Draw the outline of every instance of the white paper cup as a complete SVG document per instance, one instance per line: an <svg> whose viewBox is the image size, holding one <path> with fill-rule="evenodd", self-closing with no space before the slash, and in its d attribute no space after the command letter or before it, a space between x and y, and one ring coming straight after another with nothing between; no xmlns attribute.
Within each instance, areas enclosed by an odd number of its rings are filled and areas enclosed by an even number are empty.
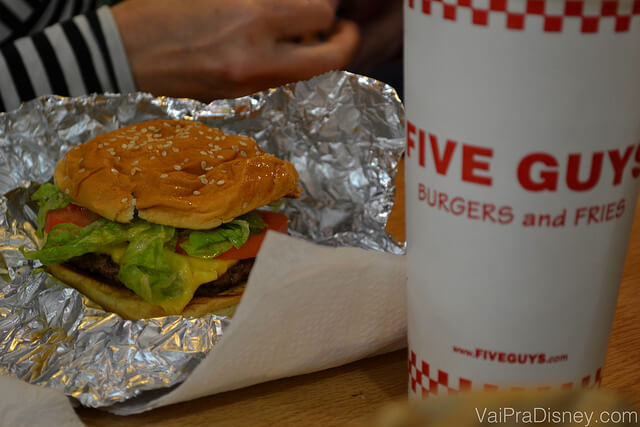
<svg viewBox="0 0 640 427"><path fill-rule="evenodd" d="M599 383L635 208L640 154L640 1L482 0L407 0L405 7L405 74L407 125L406 175L408 262L409 394L423 397L472 389L593 387Z"/></svg>

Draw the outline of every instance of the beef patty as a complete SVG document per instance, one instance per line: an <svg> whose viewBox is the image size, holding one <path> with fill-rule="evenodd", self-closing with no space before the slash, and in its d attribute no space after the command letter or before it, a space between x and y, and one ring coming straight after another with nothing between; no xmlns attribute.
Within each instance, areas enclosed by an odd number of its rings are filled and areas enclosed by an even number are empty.
<svg viewBox="0 0 640 427"><path fill-rule="evenodd" d="M115 286L125 287L118 279L119 265L113 261L110 255L94 253L79 256L71 259L65 263L67 267L89 273L100 280ZM246 282L255 260L255 258L240 260L235 264L216 280L201 285L196 291L195 296L212 297L225 290L232 287Z"/></svg>

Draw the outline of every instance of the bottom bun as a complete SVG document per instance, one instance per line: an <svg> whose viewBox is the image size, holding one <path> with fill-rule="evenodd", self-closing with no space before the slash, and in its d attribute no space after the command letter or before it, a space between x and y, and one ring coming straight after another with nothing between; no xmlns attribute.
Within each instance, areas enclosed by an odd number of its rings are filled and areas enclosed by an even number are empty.
<svg viewBox="0 0 640 427"><path fill-rule="evenodd" d="M128 289L103 282L87 274L63 265L54 265L46 268L49 273L64 283L76 289L107 311L115 313L127 320L134 320L166 316L167 314L162 307L154 305L144 300ZM228 289L212 297L194 297L181 313L182 315L197 317L207 314L212 314L231 317L240 301L246 285L244 283Z"/></svg>

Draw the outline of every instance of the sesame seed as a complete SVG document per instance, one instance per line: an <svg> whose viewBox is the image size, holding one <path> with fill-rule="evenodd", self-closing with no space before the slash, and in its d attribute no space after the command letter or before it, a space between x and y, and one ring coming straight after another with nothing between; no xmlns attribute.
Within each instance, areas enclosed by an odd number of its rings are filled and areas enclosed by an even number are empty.
<svg viewBox="0 0 640 427"><path fill-rule="evenodd" d="M122 204L123 203L126 203L128 200L128 198L125 198L121 199Z"/></svg>
<svg viewBox="0 0 640 427"><path fill-rule="evenodd" d="M160 134L155 134L152 136L157 139L162 137L162 135Z"/></svg>
<svg viewBox="0 0 640 427"><path fill-rule="evenodd" d="M249 203L245 202L242 204L242 208L245 209L247 208L248 204Z"/></svg>
<svg viewBox="0 0 640 427"><path fill-rule="evenodd" d="M218 185L222 185L226 182L223 180L219 180L215 183Z"/></svg>
<svg viewBox="0 0 640 427"><path fill-rule="evenodd" d="M234 145L230 148L232 148L232 150L237 152L238 150L239 152L239 147L235 145Z"/></svg>
<svg viewBox="0 0 640 427"><path fill-rule="evenodd" d="M147 148L150 152L153 148L151 145L148 145Z"/></svg>
<svg viewBox="0 0 640 427"><path fill-rule="evenodd" d="M207 155L207 152L203 151L200 151L200 154L204 156Z"/></svg>
<svg viewBox="0 0 640 427"><path fill-rule="evenodd" d="M243 146L247 146L247 143L243 141L240 141L239 144Z"/></svg>
<svg viewBox="0 0 640 427"><path fill-rule="evenodd" d="M220 146L216 145L214 147L215 152L216 151L221 151L222 149Z"/></svg>
<svg viewBox="0 0 640 427"><path fill-rule="evenodd" d="M204 168L206 171L209 171L213 169L215 167L212 166Z"/></svg>
<svg viewBox="0 0 640 427"><path fill-rule="evenodd" d="M183 162L184 163L188 163L189 162L189 158L185 158Z"/></svg>
<svg viewBox="0 0 640 427"><path fill-rule="evenodd" d="M163 179L168 177L168 174L164 173L160 175L160 178L164 178Z"/></svg>
<svg viewBox="0 0 640 427"><path fill-rule="evenodd" d="M118 171L116 169L112 168L111 171L113 173L118 173Z"/></svg>
<svg viewBox="0 0 640 427"><path fill-rule="evenodd" d="M68 189L65 189L65 194L67 194L67 196L70 192L70 189L66 188Z"/></svg>
<svg viewBox="0 0 640 427"><path fill-rule="evenodd" d="M201 161L201 163L200 164L202 169L205 169L206 167L206 161Z"/></svg>
<svg viewBox="0 0 640 427"><path fill-rule="evenodd" d="M98 144L98 148L102 149L104 145L101 143L102 144Z"/></svg>
<svg viewBox="0 0 640 427"><path fill-rule="evenodd" d="M119 156L115 156L115 158L113 158L117 161L120 161L121 159L121 157Z"/></svg>
<svg viewBox="0 0 640 427"><path fill-rule="evenodd" d="M78 170L78 173L82 173L86 172L86 169L84 168L82 168Z"/></svg>
<svg viewBox="0 0 640 427"><path fill-rule="evenodd" d="M217 158L222 159L224 159L224 156L220 155L218 155Z"/></svg>
<svg viewBox="0 0 640 427"><path fill-rule="evenodd" d="M204 135L204 132L203 131L199 131L200 136L201 135Z"/></svg>
<svg viewBox="0 0 640 427"><path fill-rule="evenodd" d="M208 146L212 148L215 146L211 143L209 143Z"/></svg>
<svg viewBox="0 0 640 427"><path fill-rule="evenodd" d="M220 139L219 135L218 137L217 135L214 139L215 141L219 141Z"/></svg>
<svg viewBox="0 0 640 427"><path fill-rule="evenodd" d="M247 157L247 153L245 151L241 151L240 154L241 156L246 157Z"/></svg>
<svg viewBox="0 0 640 427"><path fill-rule="evenodd" d="M182 169L181 166L177 165L174 165L174 169L177 171L180 171Z"/></svg>
<svg viewBox="0 0 640 427"><path fill-rule="evenodd" d="M179 149L174 147L173 149L172 147L173 152L177 152L176 153L180 151Z"/></svg>
<svg viewBox="0 0 640 427"><path fill-rule="evenodd" d="M200 179L201 183L205 184L209 183L208 182L207 178L203 177L200 177Z"/></svg>
<svg viewBox="0 0 640 427"><path fill-rule="evenodd" d="M127 148L127 144L123 144L122 143L121 148L126 149Z"/></svg>
<svg viewBox="0 0 640 427"><path fill-rule="evenodd" d="M104 145L104 146L108 146L111 144L109 142L105 142ZM111 140L114 141L114 139Z"/></svg>
<svg viewBox="0 0 640 427"><path fill-rule="evenodd" d="M164 157L166 157L167 154L166 151L162 151L161 155Z"/></svg>
<svg viewBox="0 0 640 427"><path fill-rule="evenodd" d="M148 159L151 160L157 159L156 158L156 156L152 156Z"/></svg>
<svg viewBox="0 0 640 427"><path fill-rule="evenodd" d="M143 128L139 131L142 133L146 133L147 132L147 128Z"/></svg>
<svg viewBox="0 0 640 427"><path fill-rule="evenodd" d="M211 136L207 135L206 138L207 139L212 140L213 138Z"/></svg>
<svg viewBox="0 0 640 427"><path fill-rule="evenodd" d="M197 191L193 191L193 194L196 195L200 195L201 193L200 192L196 190Z"/></svg>

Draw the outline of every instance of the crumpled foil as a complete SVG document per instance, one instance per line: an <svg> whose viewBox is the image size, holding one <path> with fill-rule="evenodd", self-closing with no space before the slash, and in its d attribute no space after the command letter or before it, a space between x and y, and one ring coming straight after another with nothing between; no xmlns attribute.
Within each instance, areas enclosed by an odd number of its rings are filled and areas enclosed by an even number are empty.
<svg viewBox="0 0 640 427"><path fill-rule="evenodd" d="M393 89L373 79L344 72L333 72L302 82L236 99L216 101L207 105L192 100L157 97L142 93L94 95L71 99L51 96L29 102L17 110L0 115L0 194L5 194L0 203L0 373L61 390L85 406L106 407L124 402L143 393L159 393L182 382L221 338L231 319L210 315L199 318L176 316L129 322L104 311L73 289L68 288L38 269L39 263L26 262L18 248L36 249L35 219L37 208L29 199L38 184L50 180L56 163L70 148L95 136L132 123L159 118L176 118L201 121L229 132L253 136L266 151L292 162L298 170L304 191L300 200L286 200L281 208L291 219L289 233L324 245L351 246L397 254L404 253L404 247L383 230L395 199L393 181L403 150L404 114L402 105Z"/></svg>

